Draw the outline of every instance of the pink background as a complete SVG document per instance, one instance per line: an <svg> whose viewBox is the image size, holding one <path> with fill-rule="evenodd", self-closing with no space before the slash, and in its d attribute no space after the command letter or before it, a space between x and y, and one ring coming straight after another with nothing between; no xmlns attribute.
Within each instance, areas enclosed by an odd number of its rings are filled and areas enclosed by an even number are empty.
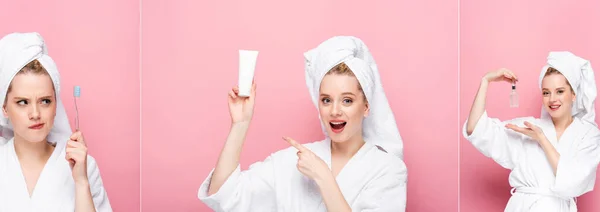
<svg viewBox="0 0 600 212"><path fill-rule="evenodd" d="M140 171L140 156L139 152L140 138L139 104L140 100L139 77L139 1L119 1L115 0L87 2L59 0L61 1L1 1L0 6L0 37L12 32L26 32L37 31L43 36L47 44L50 56L55 60L60 71L63 89L61 95L73 127L75 114L73 103L73 85L81 85L81 97L78 103L81 121L80 126L86 138L90 154L97 160L110 201L115 211L139 211L140 199L139 185Z"/></svg>
<svg viewBox="0 0 600 212"><path fill-rule="evenodd" d="M260 51L255 75L258 88L255 116L241 158L242 168L246 170L249 164L263 160L269 153L288 147L281 137L290 136L304 143L323 139L316 110L310 100L304 77L303 53L333 35L353 35L363 39L371 50L380 68L384 85L405 143L405 157L409 172L408 195L408 211L456 211L458 207L458 82L458 1L378 1L366 3L362 1L263 1L210 1L144 2L142 6L142 138L142 211L210 211L197 197L198 188L215 164L229 130L230 122L227 105L227 92L237 83L238 49L255 49Z"/></svg>
<svg viewBox="0 0 600 212"><path fill-rule="evenodd" d="M461 127L467 117L481 78L487 72L503 67L513 70L521 80L517 86L520 107L516 109L509 108L509 97L510 85L506 83L493 83L489 89L487 109L490 115L503 120L530 115L540 117L541 98L538 86L538 78L549 51L566 50L591 61L592 67L600 68L600 41L600 24L599 1L590 0L573 2L556 0L544 1L520 1L516 0L500 1L461 0L461 33L460 108ZM460 207L463 212L482 211L503 211L510 196L508 177L509 172L481 154L467 141L461 137ZM577 199L580 211L600 211L599 192L591 192ZM596 80L600 79L599 75L596 69Z"/></svg>

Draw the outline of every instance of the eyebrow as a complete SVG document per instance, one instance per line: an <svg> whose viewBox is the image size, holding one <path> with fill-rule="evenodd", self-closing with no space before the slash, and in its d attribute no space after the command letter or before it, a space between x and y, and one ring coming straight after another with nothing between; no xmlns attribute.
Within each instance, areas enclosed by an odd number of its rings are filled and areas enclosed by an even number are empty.
<svg viewBox="0 0 600 212"><path fill-rule="evenodd" d="M24 100L28 100L30 99L26 97L22 97L16 96L12 98L15 99ZM53 97L53 95L46 95L48 96L43 96L38 99L49 99Z"/></svg>
<svg viewBox="0 0 600 212"><path fill-rule="evenodd" d="M356 96L354 93L350 92L345 92L341 94L344 95L349 95ZM325 94L320 94L321 97L326 97L331 95Z"/></svg>
<svg viewBox="0 0 600 212"><path fill-rule="evenodd" d="M565 89L565 87L559 87L554 90L562 89ZM551 90L547 88L546 88L542 88L542 90Z"/></svg>

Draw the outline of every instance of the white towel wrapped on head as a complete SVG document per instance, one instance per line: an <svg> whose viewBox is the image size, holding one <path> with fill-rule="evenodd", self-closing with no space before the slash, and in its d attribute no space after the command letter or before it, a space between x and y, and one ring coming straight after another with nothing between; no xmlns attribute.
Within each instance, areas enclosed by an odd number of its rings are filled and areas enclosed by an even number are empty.
<svg viewBox="0 0 600 212"><path fill-rule="evenodd" d="M305 53L305 75L309 91L313 102L318 109L319 101L319 91L321 82L330 69L343 62L350 68L358 80L362 88L370 107L370 113L363 123L363 135L366 142L371 142L382 147L388 152L400 158L403 158L403 142L397 127L397 125L383 88L377 66L370 52L366 46L360 39L350 36L336 36L325 41L315 48ZM323 130L326 134L325 126L322 125Z"/></svg>

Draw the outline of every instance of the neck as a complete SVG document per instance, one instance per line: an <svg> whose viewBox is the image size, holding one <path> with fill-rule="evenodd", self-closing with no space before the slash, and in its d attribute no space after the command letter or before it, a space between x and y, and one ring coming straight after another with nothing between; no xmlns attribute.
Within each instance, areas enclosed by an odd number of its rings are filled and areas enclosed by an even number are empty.
<svg viewBox="0 0 600 212"><path fill-rule="evenodd" d="M557 131L566 129L573 121L575 119L570 115L567 116L569 117L553 118L552 117L552 121Z"/></svg>
<svg viewBox="0 0 600 212"><path fill-rule="evenodd" d="M342 143L332 141L331 144L331 151L332 155L340 156L351 157L363 146L365 142L362 137L362 135L358 135L351 139L345 142L340 142Z"/></svg>
<svg viewBox="0 0 600 212"><path fill-rule="evenodd" d="M15 134L14 141L15 151L19 159L34 160L45 161L49 158L53 151L54 147L46 141L36 142L32 142L28 141L21 137Z"/></svg>

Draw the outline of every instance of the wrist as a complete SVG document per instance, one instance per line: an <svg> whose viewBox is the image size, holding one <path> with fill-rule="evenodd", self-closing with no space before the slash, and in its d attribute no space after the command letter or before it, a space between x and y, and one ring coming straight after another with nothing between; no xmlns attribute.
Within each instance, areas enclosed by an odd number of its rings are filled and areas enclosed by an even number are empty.
<svg viewBox="0 0 600 212"><path fill-rule="evenodd" d="M330 171L326 171L316 177L314 180L318 186L322 188L324 186L331 185L335 180L332 173Z"/></svg>
<svg viewBox="0 0 600 212"><path fill-rule="evenodd" d="M541 144L551 142L549 141L548 140L545 135L541 134L543 135L538 135L538 143L539 143Z"/></svg>
<svg viewBox="0 0 600 212"><path fill-rule="evenodd" d="M240 122L235 122L231 124L231 131L240 132L245 132L249 129L250 121L244 121Z"/></svg>
<svg viewBox="0 0 600 212"><path fill-rule="evenodd" d="M245 127L247 128L250 124L250 120L246 121L242 121L236 122L232 122L231 127L234 128L241 128Z"/></svg>
<svg viewBox="0 0 600 212"><path fill-rule="evenodd" d="M79 189L89 189L89 184L90 186L88 179L81 179L83 180L79 180L75 181L75 187Z"/></svg>
<svg viewBox="0 0 600 212"><path fill-rule="evenodd" d="M485 75L481 80L481 85L485 85L489 84L489 81Z"/></svg>
<svg viewBox="0 0 600 212"><path fill-rule="evenodd" d="M537 135L538 139L537 140L539 144L543 145L547 143L549 143L549 142L545 136L546 135L540 134Z"/></svg>

